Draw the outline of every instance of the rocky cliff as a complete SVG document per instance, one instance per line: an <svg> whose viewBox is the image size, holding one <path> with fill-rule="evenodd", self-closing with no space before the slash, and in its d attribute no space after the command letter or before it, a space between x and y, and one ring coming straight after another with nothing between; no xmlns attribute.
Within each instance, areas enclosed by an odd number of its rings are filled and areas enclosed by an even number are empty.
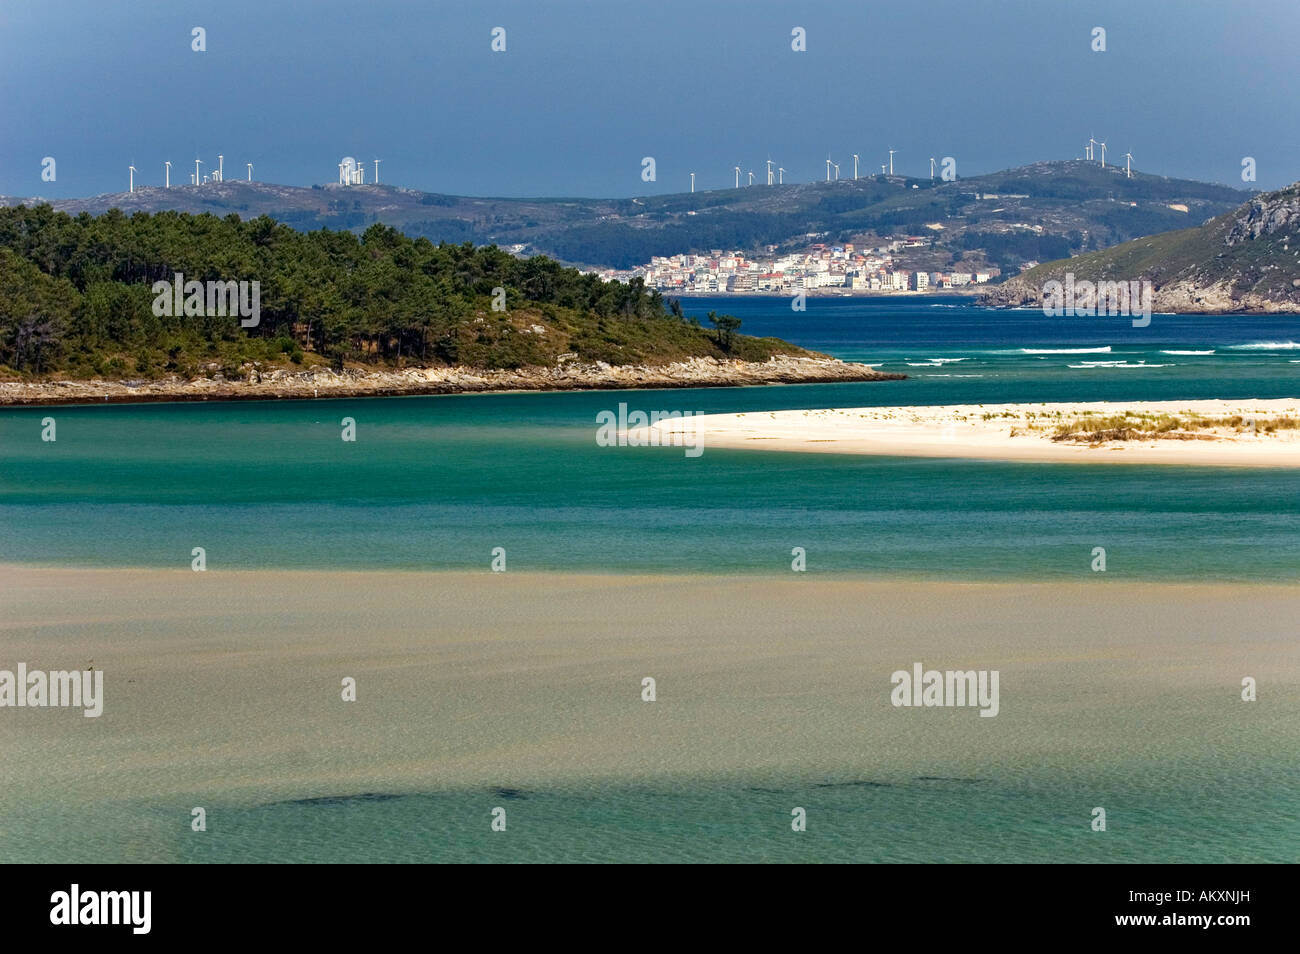
<svg viewBox="0 0 1300 954"><path fill-rule="evenodd" d="M1231 212L1214 218L1197 228L1158 234L1118 245L1106 250L1040 265L990 291L981 301L996 306L1034 306L1042 303L1046 282L1063 281L1068 272L1078 281L1149 281L1153 289L1153 311L1181 313L1300 313L1300 182L1281 190L1256 196Z"/></svg>

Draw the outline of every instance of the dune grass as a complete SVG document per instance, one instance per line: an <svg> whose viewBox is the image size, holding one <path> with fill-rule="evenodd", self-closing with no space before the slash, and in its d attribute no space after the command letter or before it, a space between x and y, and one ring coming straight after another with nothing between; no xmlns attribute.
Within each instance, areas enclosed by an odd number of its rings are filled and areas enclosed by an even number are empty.
<svg viewBox="0 0 1300 954"><path fill-rule="evenodd" d="M1088 413L1057 424L1052 434L1052 440L1094 443L1109 441L1192 440L1215 440L1245 436L1275 436L1278 431L1300 429L1300 419L1288 415L1256 418L1241 416L1212 417L1190 413L1182 414L1125 412L1107 415Z"/></svg>

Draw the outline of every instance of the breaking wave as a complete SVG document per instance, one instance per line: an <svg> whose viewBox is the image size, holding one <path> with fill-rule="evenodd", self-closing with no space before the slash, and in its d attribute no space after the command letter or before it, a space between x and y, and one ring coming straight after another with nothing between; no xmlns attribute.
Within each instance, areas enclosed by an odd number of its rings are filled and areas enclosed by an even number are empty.
<svg viewBox="0 0 1300 954"><path fill-rule="evenodd" d="M1111 346L1101 346L1103 347L1063 349L1044 349L1022 348L1012 353L1035 354L1080 354L1103 353L1111 353Z"/></svg>

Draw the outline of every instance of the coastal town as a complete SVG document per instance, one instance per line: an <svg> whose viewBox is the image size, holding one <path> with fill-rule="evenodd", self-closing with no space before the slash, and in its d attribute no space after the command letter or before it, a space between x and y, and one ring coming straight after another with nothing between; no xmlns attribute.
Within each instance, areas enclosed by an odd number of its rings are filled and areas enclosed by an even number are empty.
<svg viewBox="0 0 1300 954"><path fill-rule="evenodd" d="M596 270L603 279L626 282L640 277L648 288L687 295L720 294L790 294L801 291L812 293L895 293L961 290L993 281L1001 272L995 267L977 271L935 271L905 267L901 260L910 251L930 248L930 239L919 235L887 239L884 244L861 248L853 243L835 244L816 243L796 252L778 252L778 246L768 246L765 254L751 259L743 251L714 249L705 254L680 254L652 258L650 263L627 270Z"/></svg>

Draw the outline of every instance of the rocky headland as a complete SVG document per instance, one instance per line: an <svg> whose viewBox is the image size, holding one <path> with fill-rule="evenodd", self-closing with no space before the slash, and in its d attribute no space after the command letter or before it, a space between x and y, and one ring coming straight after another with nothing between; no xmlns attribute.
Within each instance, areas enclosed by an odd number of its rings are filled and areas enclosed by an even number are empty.
<svg viewBox="0 0 1300 954"><path fill-rule="evenodd" d="M755 362L702 357L656 366L568 362L554 366L491 370L467 367L416 368L385 370L315 368L310 370L263 369L254 364L244 365L240 377L225 376L213 364L208 375L191 378L173 377L151 380L57 380L0 382L0 406L162 402L340 398L487 392L688 388L896 380L907 376L876 371L872 367L831 358L776 355L765 361Z"/></svg>

